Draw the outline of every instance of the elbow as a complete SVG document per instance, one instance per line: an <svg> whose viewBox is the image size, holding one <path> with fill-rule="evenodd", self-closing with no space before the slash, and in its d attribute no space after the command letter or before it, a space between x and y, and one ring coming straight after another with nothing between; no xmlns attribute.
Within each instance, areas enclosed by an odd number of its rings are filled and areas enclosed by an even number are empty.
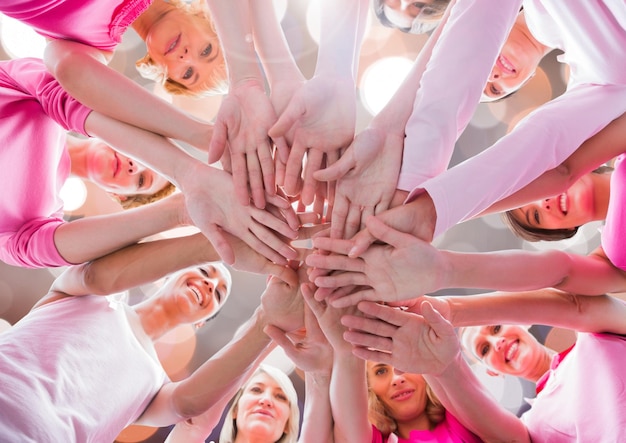
<svg viewBox="0 0 626 443"><path fill-rule="evenodd" d="M98 270L97 264L92 261L82 264L82 284L85 289L86 287L86 293L93 295L107 295L118 292L114 286L113 281L103 276L102 272Z"/></svg>

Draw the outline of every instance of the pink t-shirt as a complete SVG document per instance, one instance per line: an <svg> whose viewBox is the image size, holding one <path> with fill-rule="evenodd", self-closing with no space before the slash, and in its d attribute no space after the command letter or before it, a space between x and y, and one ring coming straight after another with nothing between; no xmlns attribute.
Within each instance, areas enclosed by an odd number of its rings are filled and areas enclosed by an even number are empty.
<svg viewBox="0 0 626 443"><path fill-rule="evenodd" d="M439 108L451 107L439 113L429 127L407 128L407 134L415 134L406 140L400 185L402 189L413 189L407 202L426 189L434 202L437 213L436 235L441 234L455 224L477 215L494 203L520 189L546 171L559 165L585 141L626 110L626 58L622 56L626 43L626 5L623 1L569 2L565 8L561 0L525 0L523 4L528 25L537 40L565 52L562 58L572 69L567 91L561 96L542 106L527 117L511 132L482 153L446 171L451 146L464 126L458 122L458 109L476 105L475 95L482 91L486 82L484 75L476 70L469 70L470 75L465 75L465 66L457 63L458 54L471 53L490 71L493 65L482 52L490 37L489 29L479 17L490 12L478 3L467 5L468 11L478 8L475 14L466 14L457 20L475 18L475 32L468 32L469 26L445 26L442 36L451 41L445 54L434 55L429 68L432 72L429 84L424 77L421 86L424 94L435 98L416 101L413 114L428 113L421 105L435 102L437 96L451 87L445 76L446 72L464 73L458 80L467 91L455 93L456 100L440 100ZM422 141L423 136L429 139L431 133L446 143L443 154L437 153L434 164L439 171L428 164L428 154L438 149L439 144L429 145ZM519 7L519 2L503 2L499 8ZM497 36L501 45L507 34L500 32ZM489 57L495 57L492 44ZM454 8L460 7L465 1L460 0ZM423 183L419 181L430 176L434 176Z"/></svg>
<svg viewBox="0 0 626 443"><path fill-rule="evenodd" d="M16 19L30 26L44 36L53 39L65 39L77 41L105 51L113 51L120 42L123 34L136 18L146 10L152 0L3 0L0 5L0 12Z"/></svg>
<svg viewBox="0 0 626 443"><path fill-rule="evenodd" d="M602 231L602 246L605 253L614 266L626 271L626 197L624 193L626 192L626 163L625 159L626 155L622 154L616 161L614 167L611 178L610 193L610 200L605 225Z"/></svg>
<svg viewBox="0 0 626 443"><path fill-rule="evenodd" d="M626 337L607 334L579 333L576 344L559 365L551 368L549 377L544 388L536 397L530 410L523 414L521 418L527 427L533 442L569 443L606 442L622 442L626 440Z"/></svg>
<svg viewBox="0 0 626 443"><path fill-rule="evenodd" d="M0 259L8 264L25 267L37 267L60 266L68 264L57 252L54 242L54 231L62 222L62 202L59 197L59 191L70 173L70 159L65 147L66 131L72 130L85 135L84 122L91 110L87 108L69 96L46 70L41 59L19 59L0 62L0 163L2 169L0 183Z"/></svg>
<svg viewBox="0 0 626 443"><path fill-rule="evenodd" d="M466 443L480 443L483 441L470 431L465 428L455 417L446 411L444 420L440 423L432 430L417 430L411 431L409 439L400 438L392 434L390 437L384 437L380 431L376 427L372 425L372 443Z"/></svg>
<svg viewBox="0 0 626 443"><path fill-rule="evenodd" d="M11 328L0 335L0 439L4 442L17 442L58 443L62 442L93 443L112 442L122 430L141 415L168 378L159 361L150 340L144 332L131 326L128 316L136 315L129 306L106 297L89 295L60 299L33 310Z"/></svg>

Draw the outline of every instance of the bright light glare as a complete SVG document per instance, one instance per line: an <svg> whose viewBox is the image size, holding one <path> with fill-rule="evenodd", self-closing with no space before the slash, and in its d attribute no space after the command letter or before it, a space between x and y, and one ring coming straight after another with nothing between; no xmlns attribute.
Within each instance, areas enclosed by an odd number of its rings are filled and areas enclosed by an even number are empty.
<svg viewBox="0 0 626 443"><path fill-rule="evenodd" d="M60 196L64 203L64 211L69 212L73 211L81 207L85 203L87 195L87 190L85 184L81 179L74 177L70 177L63 186L60 191Z"/></svg>
<svg viewBox="0 0 626 443"><path fill-rule="evenodd" d="M30 57L43 58L44 49L46 45L46 41L44 37L38 34L30 27L10 17L6 16L0 14L0 34L3 46L7 53L13 58L19 58Z"/></svg>
<svg viewBox="0 0 626 443"><path fill-rule="evenodd" d="M376 115L388 102L396 91L409 72L414 62L407 57L387 57L377 61L368 67L363 75L360 86L360 91L361 99L365 107L372 115Z"/></svg>

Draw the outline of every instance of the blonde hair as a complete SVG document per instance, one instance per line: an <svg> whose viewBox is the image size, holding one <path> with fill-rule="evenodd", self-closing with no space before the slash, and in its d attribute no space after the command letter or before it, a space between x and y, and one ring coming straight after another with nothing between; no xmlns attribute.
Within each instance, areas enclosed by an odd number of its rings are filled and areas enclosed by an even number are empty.
<svg viewBox="0 0 626 443"><path fill-rule="evenodd" d="M138 194L121 196L113 193L109 193L110 196L121 205L123 209L130 209L152 203L160 200L172 194L176 191L176 186L169 181L162 189L152 194Z"/></svg>
<svg viewBox="0 0 626 443"><path fill-rule="evenodd" d="M370 388L368 378L368 420L384 435L388 435L397 430L397 423L387 407L380 399ZM426 386L427 402L425 409L426 414L432 427L433 427L444 420L446 410L427 383L425 382Z"/></svg>
<svg viewBox="0 0 626 443"><path fill-rule="evenodd" d="M275 380L287 397L289 402L290 412L287 424L287 431L274 443L296 443L298 439L300 415L296 390L288 376L281 370L272 366L261 364L247 381L242 388L240 388L234 397L229 408L219 436L219 443L233 443L237 437L236 413L239 401L244 391L252 379L258 374L263 373Z"/></svg>
<svg viewBox="0 0 626 443"><path fill-rule="evenodd" d="M197 90L192 90L168 77L167 69L163 66L157 65L149 54L145 54L147 55L136 61L135 65L141 76L147 79L152 80L162 85L167 92L171 94L192 97L201 97L213 95L222 95L228 92L227 68L224 60L214 68L212 74L199 86ZM189 3L179 0L168 0L175 7L184 11L190 15L195 15L207 21L210 29L215 36L215 40L219 41L208 7L205 1L201 0L194 0Z"/></svg>

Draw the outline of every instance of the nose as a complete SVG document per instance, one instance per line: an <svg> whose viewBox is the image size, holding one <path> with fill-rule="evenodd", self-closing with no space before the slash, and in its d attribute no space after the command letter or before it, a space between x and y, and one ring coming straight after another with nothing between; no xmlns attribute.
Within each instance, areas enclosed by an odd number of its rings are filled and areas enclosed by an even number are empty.
<svg viewBox="0 0 626 443"><path fill-rule="evenodd" d="M495 343L493 344L494 348L496 351L500 351L503 347L505 343L505 338L503 337L497 337L499 338L495 338Z"/></svg>
<svg viewBox="0 0 626 443"><path fill-rule="evenodd" d="M187 59L189 55L189 51L187 47L182 47L180 53L179 51L178 58L182 61L183 61Z"/></svg>
<svg viewBox="0 0 626 443"><path fill-rule="evenodd" d="M265 392L260 396L259 401L259 403L268 407L269 407L273 406L273 400L270 392Z"/></svg>
<svg viewBox="0 0 626 443"><path fill-rule="evenodd" d="M554 207L552 200L552 198L547 198L542 201L542 206L544 209L549 211L552 208L550 207Z"/></svg>
<svg viewBox="0 0 626 443"><path fill-rule="evenodd" d="M489 82L492 82L498 80L501 76L502 75L500 71L497 66L494 66L491 71L489 78Z"/></svg>
<svg viewBox="0 0 626 443"><path fill-rule="evenodd" d="M128 173L132 175L137 173L139 168L138 169L138 165L136 162L129 158L128 160L127 169Z"/></svg>
<svg viewBox="0 0 626 443"><path fill-rule="evenodd" d="M406 381L406 380L403 374L400 374L394 373L394 375L392 379L392 386L396 387L396 386L404 384Z"/></svg>
<svg viewBox="0 0 626 443"><path fill-rule="evenodd" d="M203 278L202 282L204 286L206 286L209 293L212 293L214 289L215 285L214 281L211 279L207 278Z"/></svg>

